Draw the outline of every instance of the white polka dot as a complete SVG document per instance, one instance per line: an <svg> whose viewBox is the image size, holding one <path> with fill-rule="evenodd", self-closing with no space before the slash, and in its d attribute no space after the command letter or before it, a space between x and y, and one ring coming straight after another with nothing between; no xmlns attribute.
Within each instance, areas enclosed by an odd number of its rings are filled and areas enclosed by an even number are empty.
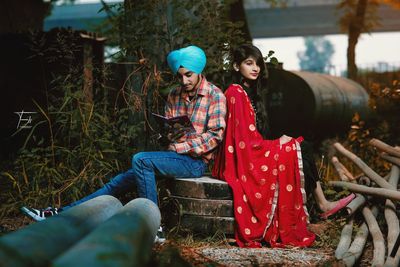
<svg viewBox="0 0 400 267"><path fill-rule="evenodd" d="M246 202L247 202L247 196L245 195L243 195L243 201Z"/></svg>
<svg viewBox="0 0 400 267"><path fill-rule="evenodd" d="M291 147L290 146L286 146L285 150L287 151L285 152L290 152L291 151Z"/></svg>
<svg viewBox="0 0 400 267"><path fill-rule="evenodd" d="M245 228L245 233L246 235L250 235L251 233L250 229L249 228Z"/></svg>
<svg viewBox="0 0 400 267"><path fill-rule="evenodd" d="M241 178L243 182L246 182L247 181L247 177L244 175L242 175Z"/></svg>
<svg viewBox="0 0 400 267"><path fill-rule="evenodd" d="M257 199L261 199L262 197L261 193L257 192L256 194L255 192L255 196Z"/></svg>
<svg viewBox="0 0 400 267"><path fill-rule="evenodd" d="M276 188L275 183L272 183L270 187L271 190L275 190Z"/></svg>
<svg viewBox="0 0 400 267"><path fill-rule="evenodd" d="M231 146L228 146L228 149L229 153L233 153L234 151L234 150L233 146L229 145Z"/></svg>
<svg viewBox="0 0 400 267"><path fill-rule="evenodd" d="M240 214L242 214L242 207L240 206L238 207L237 208L237 212Z"/></svg>
<svg viewBox="0 0 400 267"><path fill-rule="evenodd" d="M230 102L233 104L235 104L235 97L232 96L230 99Z"/></svg>
<svg viewBox="0 0 400 267"><path fill-rule="evenodd" d="M240 149L244 149L246 145L244 141L240 141L239 143L239 147Z"/></svg>
<svg viewBox="0 0 400 267"><path fill-rule="evenodd" d="M300 204L295 204L295 208L296 210L300 210L301 206Z"/></svg>
<svg viewBox="0 0 400 267"><path fill-rule="evenodd" d="M286 170L285 169L285 165L284 164L280 164L279 166L279 170L282 171Z"/></svg>
<svg viewBox="0 0 400 267"><path fill-rule="evenodd" d="M266 216L269 220L271 216L271 214L269 213L267 213Z"/></svg>
<svg viewBox="0 0 400 267"><path fill-rule="evenodd" d="M261 180L260 178L260 184L263 185L266 183L266 179L262 178Z"/></svg>
<svg viewBox="0 0 400 267"><path fill-rule="evenodd" d="M291 192L293 190L293 186L289 184L286 186L286 190L289 192Z"/></svg>
<svg viewBox="0 0 400 267"><path fill-rule="evenodd" d="M278 170L277 169L273 169L272 173L273 175L277 175L278 174Z"/></svg>
<svg viewBox="0 0 400 267"><path fill-rule="evenodd" d="M270 151L266 151L264 155L266 157L268 157L270 153Z"/></svg>
<svg viewBox="0 0 400 267"><path fill-rule="evenodd" d="M262 165L261 168L262 171L265 172L268 170L268 166L266 165Z"/></svg>
<svg viewBox="0 0 400 267"><path fill-rule="evenodd" d="M274 157L275 160L277 161L279 158L279 154L275 154Z"/></svg>
<svg viewBox="0 0 400 267"><path fill-rule="evenodd" d="M254 164L253 163L249 163L249 170L253 170L254 168Z"/></svg>
<svg viewBox="0 0 400 267"><path fill-rule="evenodd" d="M239 126L239 120L237 118L235 121L235 125L238 126Z"/></svg>
<svg viewBox="0 0 400 267"><path fill-rule="evenodd" d="M250 124L249 127L250 131L255 131L256 128L255 127L253 124Z"/></svg>
<svg viewBox="0 0 400 267"><path fill-rule="evenodd" d="M232 116L232 114L230 112L228 117L231 118Z"/></svg>
<svg viewBox="0 0 400 267"><path fill-rule="evenodd" d="M252 223L257 223L257 221L256 217L252 216L251 219Z"/></svg>

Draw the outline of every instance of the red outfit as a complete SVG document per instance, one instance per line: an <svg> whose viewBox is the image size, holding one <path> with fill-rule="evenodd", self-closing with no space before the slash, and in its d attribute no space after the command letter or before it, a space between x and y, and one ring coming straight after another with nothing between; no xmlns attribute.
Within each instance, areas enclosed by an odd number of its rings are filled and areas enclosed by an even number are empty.
<svg viewBox="0 0 400 267"><path fill-rule="evenodd" d="M240 85L234 84L229 87L225 93L227 104L227 112L225 137L214 165L213 175L226 181L232 189L234 198L234 209L236 224L235 236L239 247L261 247L261 241L265 240L273 247L283 247L287 245L303 247L311 245L315 239L315 235L307 229L308 213L305 205L306 197L304 186L304 176L301 155L300 144L303 138L292 139L287 143L281 146L279 140L264 140L256 128L256 122L255 113L247 94Z"/></svg>

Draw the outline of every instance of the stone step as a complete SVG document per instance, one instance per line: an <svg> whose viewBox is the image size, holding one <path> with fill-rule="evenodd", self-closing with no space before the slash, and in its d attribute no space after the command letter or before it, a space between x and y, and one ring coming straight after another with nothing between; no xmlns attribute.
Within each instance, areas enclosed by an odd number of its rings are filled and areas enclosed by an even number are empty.
<svg viewBox="0 0 400 267"><path fill-rule="evenodd" d="M198 178L183 178L169 179L166 182L166 186L172 195L176 196L193 198L206 199L211 199L232 200L233 198L231 190L229 186L226 182L216 179L209 177L205 176Z"/></svg>

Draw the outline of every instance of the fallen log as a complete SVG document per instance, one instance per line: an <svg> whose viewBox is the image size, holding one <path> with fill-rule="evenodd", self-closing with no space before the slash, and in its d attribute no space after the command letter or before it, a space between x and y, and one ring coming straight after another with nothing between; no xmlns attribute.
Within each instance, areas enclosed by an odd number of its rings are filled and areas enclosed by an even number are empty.
<svg viewBox="0 0 400 267"><path fill-rule="evenodd" d="M389 145L378 139L374 138L370 140L369 143L370 144L375 147L393 156L400 158L400 149L397 148Z"/></svg>
<svg viewBox="0 0 400 267"><path fill-rule="evenodd" d="M398 266L400 261L400 252L396 253L395 257L391 257L390 254L393 249L396 239L399 235L400 231L399 226L399 220L396 213L396 206L390 199L386 200L384 213L385 217L388 227L387 239L388 247L388 254L389 254L387 258L384 266ZM393 165L391 169L389 179L389 183L396 187L398 183L399 179L400 171L399 167Z"/></svg>
<svg viewBox="0 0 400 267"><path fill-rule="evenodd" d="M380 156L384 159L398 166L400 166L400 158L394 157L389 155L385 153L381 153Z"/></svg>
<svg viewBox="0 0 400 267"><path fill-rule="evenodd" d="M339 242L336 249L335 254L336 259L342 259L345 252L347 252L350 246L351 242L352 233L353 229L353 218L351 218L345 225L342 230L341 233L340 241Z"/></svg>
<svg viewBox="0 0 400 267"><path fill-rule="evenodd" d="M332 157L331 161L335 168L339 176L342 181L348 181L355 180L355 178L347 169L338 159L336 156Z"/></svg>
<svg viewBox="0 0 400 267"><path fill-rule="evenodd" d="M396 190L387 189L383 188L374 188L356 184L351 183L347 182L337 181L329 181L329 183L333 186L338 187L345 188L353 192L375 196L390 199L396 201L400 201L400 192Z"/></svg>
<svg viewBox="0 0 400 267"><path fill-rule="evenodd" d="M362 176L358 179L358 183L361 185L367 186L371 186L372 183L370 178L366 176Z"/></svg>
<svg viewBox="0 0 400 267"><path fill-rule="evenodd" d="M367 224L364 222L360 227L357 232L355 237L348 251L343 254L342 262L348 267L353 266L359 258L361 255L368 238L369 232ZM376 217L378 213L378 208L374 206L372 209L372 214Z"/></svg>
<svg viewBox="0 0 400 267"><path fill-rule="evenodd" d="M366 200L366 198L361 194L356 193L356 198L351 201L346 207L346 210L349 215L350 215L354 214L356 210L357 210L365 204Z"/></svg>
<svg viewBox="0 0 400 267"><path fill-rule="evenodd" d="M362 211L362 213L366 222L368 226L369 231L372 237L373 241L374 250L373 251L373 260L372 258L371 266L383 266L383 265L385 261L385 252L386 252L384 239L382 233L376 220L374 216L369 208L365 206Z"/></svg>
<svg viewBox="0 0 400 267"><path fill-rule="evenodd" d="M357 156L343 147L340 143L335 143L334 146L338 152L339 152L354 162L362 171L367 176L382 188L390 189L394 189L395 188L391 185L378 174L374 171L365 163Z"/></svg>

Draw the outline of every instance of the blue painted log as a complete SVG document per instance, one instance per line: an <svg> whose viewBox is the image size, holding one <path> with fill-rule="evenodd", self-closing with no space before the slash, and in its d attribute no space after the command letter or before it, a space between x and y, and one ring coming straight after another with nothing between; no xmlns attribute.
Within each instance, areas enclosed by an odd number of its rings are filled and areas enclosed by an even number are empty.
<svg viewBox="0 0 400 267"><path fill-rule="evenodd" d="M22 267L49 266L50 262L82 238L101 223L115 214L122 206L119 200L111 196L100 196L79 205L57 215L40 222L35 223L0 238L0 266L9 267Z"/></svg>
<svg viewBox="0 0 400 267"><path fill-rule="evenodd" d="M115 267L136 266L146 266L151 254L151 249L153 245L155 236L160 225L161 217L159 209L152 201L143 198L139 198L129 202L116 214L93 231L78 243L56 259L52 266L55 267L66 267L87 266L94 267L111 266Z"/></svg>

